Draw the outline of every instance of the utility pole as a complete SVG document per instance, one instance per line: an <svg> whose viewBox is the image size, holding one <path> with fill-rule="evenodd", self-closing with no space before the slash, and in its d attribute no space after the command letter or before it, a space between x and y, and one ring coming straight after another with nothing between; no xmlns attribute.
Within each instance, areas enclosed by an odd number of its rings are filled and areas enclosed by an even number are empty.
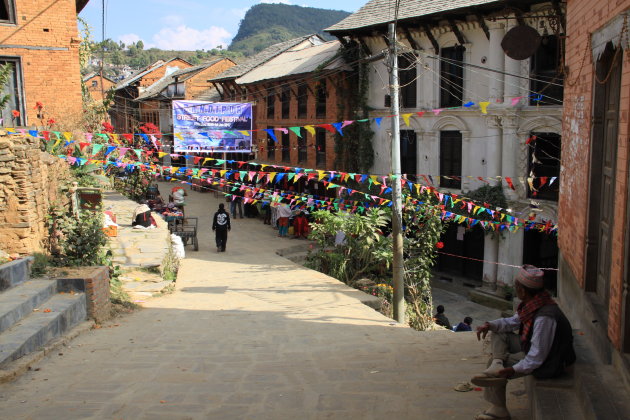
<svg viewBox="0 0 630 420"><path fill-rule="evenodd" d="M390 83L392 133L391 140L392 149L391 162L392 203L393 201L392 222L393 256L393 287L394 291L393 302L393 311L394 319L400 323L405 323L404 280L403 247L402 224L402 205L400 147L400 134L399 121L400 117L399 102L399 89L398 66L396 31L396 23L389 23Z"/></svg>

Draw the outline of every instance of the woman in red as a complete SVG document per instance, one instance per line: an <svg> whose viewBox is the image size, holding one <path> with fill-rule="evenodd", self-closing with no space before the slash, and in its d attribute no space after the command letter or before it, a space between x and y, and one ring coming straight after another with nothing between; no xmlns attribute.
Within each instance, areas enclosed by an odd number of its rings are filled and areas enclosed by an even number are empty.
<svg viewBox="0 0 630 420"><path fill-rule="evenodd" d="M298 216L294 218L293 222L295 238L307 238L309 231L309 223L307 218L304 212L300 212Z"/></svg>

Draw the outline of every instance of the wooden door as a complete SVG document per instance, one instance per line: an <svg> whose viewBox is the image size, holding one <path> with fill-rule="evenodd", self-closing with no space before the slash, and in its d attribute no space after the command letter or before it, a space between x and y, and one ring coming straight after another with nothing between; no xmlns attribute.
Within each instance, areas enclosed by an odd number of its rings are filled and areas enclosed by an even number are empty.
<svg viewBox="0 0 630 420"><path fill-rule="evenodd" d="M616 166L621 74L621 66L619 58L610 44L597 64L597 77L605 83L595 80L594 85L593 130L592 143L591 172L589 226L589 236L587 250L587 279L590 283L589 290L594 291L607 311L609 295L612 242L612 231L614 227L615 179Z"/></svg>

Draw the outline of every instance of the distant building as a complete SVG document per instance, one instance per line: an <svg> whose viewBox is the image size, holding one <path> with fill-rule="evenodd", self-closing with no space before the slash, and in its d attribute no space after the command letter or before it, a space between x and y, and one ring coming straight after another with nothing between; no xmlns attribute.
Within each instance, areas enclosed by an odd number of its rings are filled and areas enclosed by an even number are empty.
<svg viewBox="0 0 630 420"><path fill-rule="evenodd" d="M9 84L4 91L11 94L11 99L2 111L3 125L20 125L37 124L40 117L36 103L41 103L45 108L46 118L53 118L59 121L66 119L70 120L80 117L82 112L81 79L78 47L81 41L78 33L76 16L87 4L88 0L73 0L50 2L19 0L8 0L1 3L0 12L0 37L2 41L0 48L0 64L12 64L12 69ZM13 118L13 111L18 111L21 116Z"/></svg>
<svg viewBox="0 0 630 420"><path fill-rule="evenodd" d="M113 88L116 82L106 76L102 75L102 73L92 72L83 77L83 81L87 89L92 97L95 101L102 101L106 96L108 91Z"/></svg>
<svg viewBox="0 0 630 420"><path fill-rule="evenodd" d="M110 111L111 120L116 132L123 133L127 133L131 132L141 124L147 122L159 125L159 120L153 109L144 114L139 102L136 100L144 90L161 79L167 74L180 69L187 68L193 66L188 62L179 58L174 58L166 61L160 60L144 68L137 71L114 86L115 92L114 99L114 103Z"/></svg>
<svg viewBox="0 0 630 420"><path fill-rule="evenodd" d="M339 113L339 99L344 86L344 72L350 70L338 56L341 45L338 41L326 42L316 34L298 38L271 46L255 56L211 80L217 84L222 101L249 102L254 103L254 119L256 132L254 140L257 162L333 170L336 164L335 134L315 125L336 122L344 118ZM314 135L302 127L299 135L286 127L301 127L313 124ZM273 130L276 140L262 129Z"/></svg>
<svg viewBox="0 0 630 420"><path fill-rule="evenodd" d="M607 2L589 0L568 0L567 5L567 18L566 65L568 70L565 94L565 111L563 120L562 171L563 182L559 200L559 245L560 251L559 294L563 301L569 302L567 313L575 328L580 328L595 346L604 362L613 364L616 371L624 377L626 386L630 383L630 209L628 202L630 194L628 142L630 135L630 0Z"/></svg>
<svg viewBox="0 0 630 420"><path fill-rule="evenodd" d="M485 0L402 0L396 26L399 45L400 93L401 114L409 114L409 125L400 120L400 143L402 171L410 179L433 186L442 192L462 196L485 185L502 185L512 213L522 221L534 217L537 222L557 220L557 198L561 180L559 156L562 145L562 42L564 38L561 6L542 1L521 2L516 9L503 1ZM465 258L440 255L436 269L448 279L463 278L491 293L503 294L503 285L512 285L515 269L495 262L513 265L528 263L545 267L557 267L556 237L534 230L486 236L481 227L451 223L444 237L445 252ZM393 2L388 0L371 0L359 10L326 30L344 43L353 44L375 57L388 49L388 23L393 21ZM373 132L374 164L371 173L386 174L391 172L391 121L385 118L390 115L389 74L386 59L377 59L370 64L368 101ZM532 55L518 61L505 54L500 43L512 28L528 25L534 37L540 40L540 48L531 51ZM553 272L549 272L550 287L555 289ZM479 103L488 105L487 114L482 113ZM514 190L509 187L505 177L512 179ZM527 141L535 136L539 141Z"/></svg>
<svg viewBox="0 0 630 420"><path fill-rule="evenodd" d="M213 102L219 101L218 91L207 80L236 65L232 60L225 58L218 58L199 65L177 69L170 67L162 78L151 85L142 89L135 101L139 104L140 114L143 118L142 122L150 122L158 126L161 132L168 133L163 140L165 144L172 144L173 137L172 100L203 100Z"/></svg>

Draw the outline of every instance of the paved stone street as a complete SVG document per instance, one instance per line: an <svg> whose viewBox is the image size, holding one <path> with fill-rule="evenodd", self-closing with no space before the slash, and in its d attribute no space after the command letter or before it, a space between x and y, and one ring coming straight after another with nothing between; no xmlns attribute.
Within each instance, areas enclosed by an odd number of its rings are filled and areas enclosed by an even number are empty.
<svg viewBox="0 0 630 420"><path fill-rule="evenodd" d="M145 308L77 338L67 347L50 356L16 382L0 386L0 412L3 419L44 419L104 418L127 419L384 419L470 419L485 407L481 392L455 393L453 386L481 370L486 363L474 334L443 331L420 333L399 325L357 301L358 292L329 277L307 269L275 254L276 249L288 247L294 240L276 238L276 231L256 220L234 219L226 253L217 253L210 229L211 217L220 201L212 195L188 191L187 216L200 216L200 252L186 246L187 256L183 263L175 293L146 301ZM513 411L514 419L526 419L521 379L508 388L511 403L518 407Z"/></svg>

